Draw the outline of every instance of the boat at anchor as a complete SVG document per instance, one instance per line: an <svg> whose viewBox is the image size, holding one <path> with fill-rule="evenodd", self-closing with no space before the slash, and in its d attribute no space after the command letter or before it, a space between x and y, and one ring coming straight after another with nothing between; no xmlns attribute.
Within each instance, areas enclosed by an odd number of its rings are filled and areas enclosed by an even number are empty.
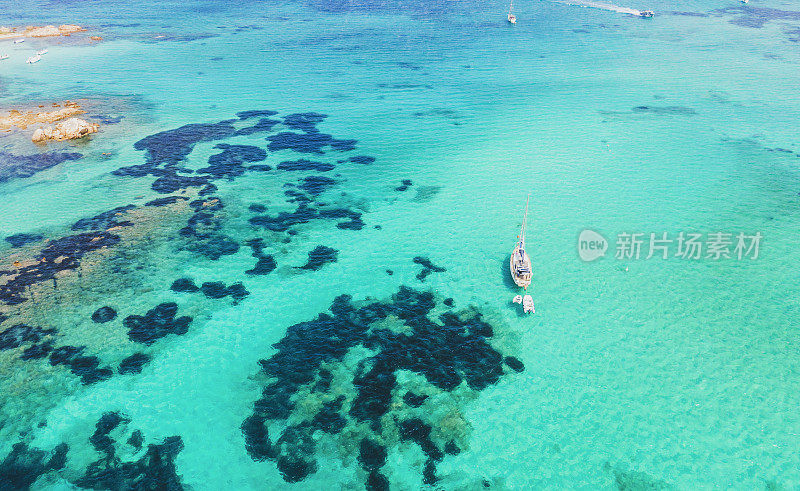
<svg viewBox="0 0 800 491"><path fill-rule="evenodd" d="M509 23L512 24L516 24L517 19L515 15L512 13L513 5L513 0L511 0L507 17Z"/></svg>
<svg viewBox="0 0 800 491"><path fill-rule="evenodd" d="M525 232L527 219L529 198L526 202L526 207L520 235L511 256L510 263L510 269L512 277L516 285L527 289L531 283L532 277L532 268L531 261L525 249Z"/></svg>

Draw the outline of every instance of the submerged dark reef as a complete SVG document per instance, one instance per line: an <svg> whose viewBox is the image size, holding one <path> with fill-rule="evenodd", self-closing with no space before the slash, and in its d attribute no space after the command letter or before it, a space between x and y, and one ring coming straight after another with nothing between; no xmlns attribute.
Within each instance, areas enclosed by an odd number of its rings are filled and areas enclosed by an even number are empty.
<svg viewBox="0 0 800 491"><path fill-rule="evenodd" d="M184 444L179 436L166 437L161 443L147 445L144 451L144 437L141 431L128 428L129 418L117 412L107 412L97 421L94 433L87 439L99 458L93 462L89 463L78 478L70 478L71 484L79 488L90 489L135 490L162 490L171 491L183 489L174 461ZM7 490L29 489L43 476L61 471L65 467L70 449L68 443L60 443L49 452L18 442L0 464L0 489Z"/></svg>
<svg viewBox="0 0 800 491"><path fill-rule="evenodd" d="M428 275L432 273L437 273L446 272L445 268L434 265L428 258L420 256L413 257L413 262L418 265L422 266L422 270L415 276L420 282L424 282Z"/></svg>
<svg viewBox="0 0 800 491"><path fill-rule="evenodd" d="M29 177L40 171L53 167L63 162L68 161L81 159L83 155L79 153L71 152L64 153L56 152L51 152L29 155L16 155L6 152L0 152L0 183L15 178L24 178Z"/></svg>
<svg viewBox="0 0 800 491"><path fill-rule="evenodd" d="M143 456L135 460L124 459L125 453L129 456L139 451L143 445L143 436L140 430L133 430L128 438L123 437L128 433L126 426L131 420L117 412L104 413L96 425L96 430L88 440L101 457L87 466L83 476L73 483L79 487L93 489L151 489L178 490L183 488L176 470L174 460L183 448L182 440L178 435L165 438L161 444L149 444ZM120 442L112 437L112 432L124 434Z"/></svg>
<svg viewBox="0 0 800 491"><path fill-rule="evenodd" d="M714 10L710 13L720 16L732 15L734 16L729 22L739 26L751 28L761 28L771 21L800 21L800 12L784 10L766 7L747 5L739 5L721 8Z"/></svg>
<svg viewBox="0 0 800 491"><path fill-rule="evenodd" d="M20 304L26 300L25 293L29 286L46 281L55 279L57 274L63 271L75 270L79 267L81 258L86 254L104 247L109 247L118 243L120 239L117 235L104 231L93 231L64 237L51 241L35 258L35 263L26 266L22 266L15 270L0 270L0 276L9 278L5 284L0 285L0 301L9 305Z"/></svg>
<svg viewBox="0 0 800 491"><path fill-rule="evenodd" d="M308 253L308 259L305 265L298 267L301 269L315 271L320 270L326 263L335 263L338 259L338 250L325 246L321 245L316 247Z"/></svg>
<svg viewBox="0 0 800 491"><path fill-rule="evenodd" d="M66 366L86 384L109 378L114 372L96 356L84 356L85 346L58 346L59 328L28 322L23 305L34 295L36 285L49 281L56 290L63 276L85 273L82 263L87 254L118 247L123 238L139 235L138 228L156 208L175 206L172 215L191 210L185 226L178 231L178 246L209 260L236 253L242 245L250 246L257 261L246 273L251 276L267 275L278 267L274 256L263 252L267 244L281 240L273 236L267 239L256 237L241 244L224 230L228 220L223 201L216 193L215 181L235 179L250 171L263 172L272 170L271 166L261 163L268 157L267 151L259 146L226 143L220 140L259 133L269 133L277 126L283 126L296 146L315 148L315 154L325 146L341 151L352 149L356 140L337 140L316 128L327 116L316 112L290 114L280 119L272 119L277 113L268 109L237 112L237 118L210 123L195 123L150 135L136 142L134 148L144 152L145 163L120 168L112 172L115 176L140 178L150 176L152 189L163 194L192 191L201 197L170 195L148 201L144 206L126 204L79 220L70 227L73 233L44 243L38 253L13 263L14 269L0 271L0 303L18 310L21 320L4 321L9 315L0 316L0 350L15 349L20 360L34 360L50 357L50 364ZM302 174L297 181L287 183L287 201L300 203L295 212L279 211L276 216L267 214L271 207L253 203L250 210L261 214L250 219L251 226L273 232L285 232L284 243L297 232L290 227L316 220L334 220L340 229L359 230L364 226L361 212L331 206L317 201L321 195L341 182L324 176ZM149 346L168 334L182 335L187 331L192 318L176 315L176 304L167 302L154 306L142 315L132 315L116 322L116 310L108 305L99 309L90 317L93 323L107 325L109 330L124 327L131 341ZM241 282L228 285L212 281L199 286L191 284L186 291L199 291L209 298L231 297L235 304L250 294ZM81 154L51 153L26 158L13 157L15 177L24 168L47 168L67 160L81 158ZM186 159L200 142L217 142L214 148L219 151L208 158L207 166L194 170L185 168ZM300 159L283 161L281 170L327 172L334 165ZM304 269L315 270L327 262L335 262L335 254L326 249L311 255ZM18 234L4 238L15 248L44 241L44 235ZM120 373L136 373L147 360L130 353L119 367ZM371 163L375 159L367 156L347 157L343 162ZM285 137L276 137L263 146L274 146ZM276 176L287 176L295 173L275 172ZM2 153L0 159L12 157ZM96 255L92 262L105 256Z"/></svg>
<svg viewBox="0 0 800 491"><path fill-rule="evenodd" d="M343 179L320 175L343 165L374 163L374 157L340 155L355 148L356 140L339 140L316 129L326 116L318 113L298 113L275 119L275 111L257 110L238 112L237 119L191 124L145 137L133 146L144 153L144 162L119 168L111 173L117 177L141 179L162 197L116 207L76 221L62 237L51 238L32 234L16 234L5 239L13 248L13 269L0 271L0 305L0 348L12 363L25 363L44 383L56 378L51 366L76 376L74 386L67 384L64 392L113 377L137 374L158 355L157 343L188 333L194 319L179 312L177 303L160 300L132 312L125 310L124 299L96 298L77 326L58 326L58 317L36 304L50 291L57 293L47 305L56 310L66 303L86 300L72 289L101 284L111 276L113 283L138 277L136 259L152 245L174 240L174 248L188 250L211 262L237 252L243 246L250 247L256 264L242 275L267 275L277 268L275 256L267 253L274 244L291 241L299 225L315 221L333 221L339 229L360 230L365 226L361 211L326 201ZM69 478L75 486L102 489L178 489L181 485L175 473L174 460L182 445L178 436L144 448L141 432L124 442L113 436L128 422L125 417L112 412L102 417L90 442L101 457L86 468L79 479ZM285 199L295 211L276 200L250 204L249 239L243 242L228 224L239 216L236 210L229 213L216 187L251 172L259 172L284 184ZM62 469L68 447L48 452L20 444L0 465L0 485L30 486L38 477ZM321 403L323 408L313 419L313 426L335 434L362 413L348 413L356 398L340 394ZM229 297L235 304L250 294L240 281L228 285L214 280L199 285L187 277L175 281L171 289L215 299ZM289 430L278 440L267 445L281 456L281 469L297 464L296 449L309 447L306 429ZM361 446L361 458L372 473L369 482L384 482L379 472L384 437L379 432ZM263 161L273 153L287 149L307 153L337 152L336 164L301 159L288 153L275 170ZM307 263L297 268L308 274L336 261L338 250L321 245L309 252ZM1 429L22 438L40 420L37 411L46 404L33 400L27 419ZM85 328L97 333L119 335L122 345L106 352L79 332ZM210 142L217 151L204 164L189 166L188 157L198 144ZM81 155L77 154L45 154L43 160L29 164L48 167ZM262 145L244 145L228 139L264 133L266 140ZM367 345L368 337L365 330L347 343ZM326 391L324 369L315 367L320 377L317 390ZM327 384L335 389L336 381L332 374ZM317 350L324 356L329 347L321 345ZM410 441L424 441L422 437L410 434Z"/></svg>
<svg viewBox="0 0 800 491"><path fill-rule="evenodd" d="M349 295L341 295L334 300L329 313L320 313L316 319L290 326L284 338L274 345L278 352L260 363L267 380L260 399L255 402L253 414L242 423L247 451L255 461L273 460L286 482L300 482L317 470L317 441L321 434L329 434L344 449L357 445L359 462L369 489L388 489L388 479L379 471L385 463L388 449L403 442L414 442L428 458L421 475L426 484L437 482L436 465L448 454L458 453L466 448L468 430L457 402L445 416L435 413L443 404L440 396L457 390L474 394L496 383L507 373L523 371L522 362L512 357L505 357L490 344L496 328L482 320L482 314L474 309L460 311L440 310L437 322L430 318L437 306L434 294L401 287L390 301L354 305Z"/></svg>
<svg viewBox="0 0 800 491"><path fill-rule="evenodd" d="M36 448L32 448L22 442L14 445L11 451L0 464L0 489L7 490L16 490L29 489L40 476L52 471L57 471L64 468L69 447L65 444L60 444L50 453Z"/></svg>

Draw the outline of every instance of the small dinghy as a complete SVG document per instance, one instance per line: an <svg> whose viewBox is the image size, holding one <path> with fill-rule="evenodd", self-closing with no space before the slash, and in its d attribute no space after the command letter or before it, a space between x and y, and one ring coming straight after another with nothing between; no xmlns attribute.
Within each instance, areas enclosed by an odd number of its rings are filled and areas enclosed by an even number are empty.
<svg viewBox="0 0 800 491"><path fill-rule="evenodd" d="M37 56L34 56L27 58L26 63L31 64L35 63L41 60L41 56L39 55L35 55Z"/></svg>
<svg viewBox="0 0 800 491"><path fill-rule="evenodd" d="M520 304L522 304L523 300L523 299L522 295L516 295L513 299L513 303Z"/></svg>
<svg viewBox="0 0 800 491"><path fill-rule="evenodd" d="M15 44L17 44L25 42L25 39L17 39L12 42Z"/></svg>
<svg viewBox="0 0 800 491"><path fill-rule="evenodd" d="M523 310L526 313L535 313L534 301L531 295L525 295L522 300Z"/></svg>
<svg viewBox="0 0 800 491"><path fill-rule="evenodd" d="M37 55L40 56L48 53L48 50L46 48L37 52Z"/></svg>
<svg viewBox="0 0 800 491"><path fill-rule="evenodd" d="M639 16L643 18L651 18L654 16L654 12L650 10L646 10L644 11L640 11Z"/></svg>
<svg viewBox="0 0 800 491"><path fill-rule="evenodd" d="M3 54L1 55L0 56L0 61L4 60L9 58L9 55L7 54Z"/></svg>

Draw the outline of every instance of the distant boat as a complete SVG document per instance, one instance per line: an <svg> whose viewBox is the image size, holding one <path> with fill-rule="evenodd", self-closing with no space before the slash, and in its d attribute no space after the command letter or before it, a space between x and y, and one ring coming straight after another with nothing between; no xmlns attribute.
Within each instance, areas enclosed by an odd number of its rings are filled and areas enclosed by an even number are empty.
<svg viewBox="0 0 800 491"><path fill-rule="evenodd" d="M40 56L48 53L48 51L46 48L37 52L37 56L38 55Z"/></svg>
<svg viewBox="0 0 800 491"><path fill-rule="evenodd" d="M509 23L514 24L516 24L517 18L516 20L516 16L512 13L513 5L513 0L511 0L507 17Z"/></svg>
<svg viewBox="0 0 800 491"><path fill-rule="evenodd" d="M17 44L25 42L25 39L17 39L12 42L15 44Z"/></svg>
<svg viewBox="0 0 800 491"><path fill-rule="evenodd" d="M516 285L527 289L531 283L532 277L532 268L531 261L525 250L525 232L528 210L528 206L529 196L526 202L526 207L520 236L517 238L519 239L512 253L510 261L510 269L512 277Z"/></svg>
<svg viewBox="0 0 800 491"><path fill-rule="evenodd" d="M750 1L748 0L740 0L742 4L743 3L746 4Z"/></svg>
<svg viewBox="0 0 800 491"><path fill-rule="evenodd" d="M26 63L31 64L35 63L41 60L41 56L37 54L38 55L27 58Z"/></svg>
<svg viewBox="0 0 800 491"><path fill-rule="evenodd" d="M639 16L643 18L651 18L654 16L654 12L650 10L646 10L644 11L640 11Z"/></svg>
<svg viewBox="0 0 800 491"><path fill-rule="evenodd" d="M0 61L4 60L9 58L9 55L7 54L3 54L1 55L0 56Z"/></svg>

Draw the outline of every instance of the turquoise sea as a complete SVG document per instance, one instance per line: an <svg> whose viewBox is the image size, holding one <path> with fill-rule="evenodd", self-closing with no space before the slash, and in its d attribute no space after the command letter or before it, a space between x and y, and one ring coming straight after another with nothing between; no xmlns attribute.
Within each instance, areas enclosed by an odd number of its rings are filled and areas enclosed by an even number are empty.
<svg viewBox="0 0 800 491"><path fill-rule="evenodd" d="M0 114L68 100L80 103L101 131L79 141L32 144L29 129L0 133L0 489L648 489L800 489L800 328L798 226L800 218L800 50L800 3L778 0L643 1L615 5L533 0L514 2L517 25L506 23L507 4L501 2L394 0L255 1L175 0L3 0L0 26L79 24L88 30L71 36L0 43ZM523 314L507 269L529 194L527 247L533 263L534 314ZM676 258L679 233L731 233L730 258ZM579 257L578 238L583 230L597 231L609 242L606 256L587 263ZM621 233L643 233L641 258L614 256ZM757 258L734 254L737 234L762 235ZM651 233L673 239L668 258L647 256ZM656 11L652 20L621 13L621 7ZM42 47L49 50L37 64L24 61Z"/></svg>

